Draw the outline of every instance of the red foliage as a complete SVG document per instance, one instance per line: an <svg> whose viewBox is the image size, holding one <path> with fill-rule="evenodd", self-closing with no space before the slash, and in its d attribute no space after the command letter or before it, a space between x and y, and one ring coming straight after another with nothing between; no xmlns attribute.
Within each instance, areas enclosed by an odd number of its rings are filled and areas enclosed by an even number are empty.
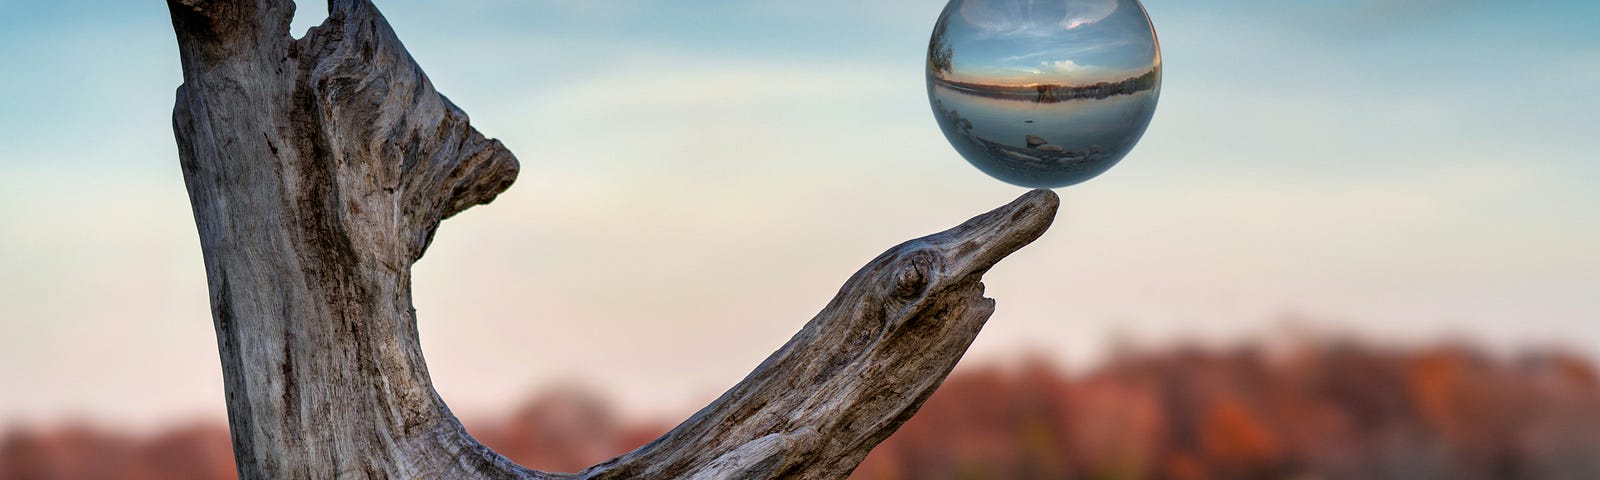
<svg viewBox="0 0 1600 480"><path fill-rule="evenodd" d="M29 480L198 480L235 478L235 468L227 428L207 425L176 429L154 437L140 438L109 433L79 426L62 427L47 431L12 431L0 440L0 479Z"/></svg>
<svg viewBox="0 0 1600 480"><path fill-rule="evenodd" d="M1412 352L1391 351L1348 345L1323 345L1272 358L1252 349L1218 352L1184 351L1119 359L1081 380L1042 372L1038 365L1014 373L989 368L954 375L910 422L869 457L853 479L1024 479L1047 478L1120 479L1434 478L1473 479L1600 478L1600 394L1594 370L1586 361L1568 355L1536 355L1513 362L1497 362L1469 349L1445 347Z"/></svg>
<svg viewBox="0 0 1600 480"><path fill-rule="evenodd" d="M1073 378L1037 361L1018 369L965 369L952 376L914 418L872 454L852 478L860 480L920 479L1115 479L1418 478L1486 479L1600 478L1600 380L1588 361L1567 355L1535 355L1512 361L1497 360L1467 348L1445 347L1410 352L1326 344L1275 356L1250 349L1216 352L1187 350L1117 359L1089 375ZM195 426L144 438L79 427L12 431L0 438L0 479L232 479L233 465L225 427ZM575 471L640 446L666 430L666 425L625 425L598 398L563 389L534 399L503 421L469 426L480 440L525 465L555 471Z"/></svg>

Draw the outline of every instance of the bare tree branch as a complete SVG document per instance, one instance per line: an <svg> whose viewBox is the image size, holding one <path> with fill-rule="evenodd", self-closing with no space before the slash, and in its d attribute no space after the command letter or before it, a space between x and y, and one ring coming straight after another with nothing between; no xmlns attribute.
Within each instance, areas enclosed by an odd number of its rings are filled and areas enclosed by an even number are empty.
<svg viewBox="0 0 1600 480"><path fill-rule="evenodd" d="M519 163L506 148L472 129L465 113L438 94L370 0L333 0L328 20L297 41L288 32L294 6L289 0L168 0L185 70L174 112L174 130L204 254L236 454L241 478L842 478L919 407L957 363L993 309L978 280L995 262L1041 235L1053 219L1057 198L1039 190L951 230L900 245L877 258L850 279L832 302L789 342L722 397L661 438L636 451L576 474L547 474L518 466L472 439L434 391L420 350L410 295L410 266L422 255L442 219L491 200L514 181Z"/></svg>

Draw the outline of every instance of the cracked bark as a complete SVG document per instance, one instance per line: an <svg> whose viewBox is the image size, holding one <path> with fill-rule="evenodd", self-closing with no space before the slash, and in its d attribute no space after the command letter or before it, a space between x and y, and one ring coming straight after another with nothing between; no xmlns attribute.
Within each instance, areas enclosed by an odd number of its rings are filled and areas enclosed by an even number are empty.
<svg viewBox="0 0 1600 480"><path fill-rule="evenodd" d="M174 108L174 128L206 266L235 452L241 478L503 478L520 479L729 478L844 478L877 445L916 411L956 364L992 312L993 302L982 296L981 276L992 264L1041 235L1053 219L1058 199L1048 191L1036 191L947 231L897 245L862 268L812 321L736 386L667 434L642 448L578 473L545 473L518 466L469 436L433 389L420 349L411 297L410 267L423 253L442 219L489 201L512 184L519 170L516 158L499 143L472 129L465 114L436 91L370 0L331 0L328 20L298 40L288 34L294 6L291 0L168 0L185 73Z"/></svg>

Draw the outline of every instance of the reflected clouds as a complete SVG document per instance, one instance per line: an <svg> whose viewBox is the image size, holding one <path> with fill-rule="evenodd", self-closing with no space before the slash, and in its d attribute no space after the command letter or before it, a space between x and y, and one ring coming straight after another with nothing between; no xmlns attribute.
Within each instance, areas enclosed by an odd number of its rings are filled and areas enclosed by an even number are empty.
<svg viewBox="0 0 1600 480"><path fill-rule="evenodd" d="M1111 16L1119 8L1118 0L1057 0L1035 1L995 0L971 0L963 3L959 11L962 19L969 24L989 34L998 35L1019 35L1041 37L1051 36L1054 29L1073 29L1098 22Z"/></svg>
<svg viewBox="0 0 1600 480"><path fill-rule="evenodd" d="M1118 5L1117 0L1088 0L1084 1L1067 2L1067 13L1060 23L1061 28L1070 30L1095 23L1107 18L1117 11Z"/></svg>

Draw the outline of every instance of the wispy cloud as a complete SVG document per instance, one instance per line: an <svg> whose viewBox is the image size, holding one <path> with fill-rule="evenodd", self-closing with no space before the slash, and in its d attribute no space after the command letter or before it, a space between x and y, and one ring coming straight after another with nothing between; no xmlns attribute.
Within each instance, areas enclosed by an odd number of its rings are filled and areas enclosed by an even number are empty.
<svg viewBox="0 0 1600 480"><path fill-rule="evenodd" d="M1118 0L1057 0L1020 2L1012 0L966 0L959 12L968 23L990 35L1006 37L1048 37L1063 29L1072 30L1102 21L1116 13L1119 7Z"/></svg>
<svg viewBox="0 0 1600 480"><path fill-rule="evenodd" d="M1070 30L1098 22L1107 18L1114 14L1119 6L1118 0L1080 0L1066 2L1066 15L1059 23L1061 27Z"/></svg>

